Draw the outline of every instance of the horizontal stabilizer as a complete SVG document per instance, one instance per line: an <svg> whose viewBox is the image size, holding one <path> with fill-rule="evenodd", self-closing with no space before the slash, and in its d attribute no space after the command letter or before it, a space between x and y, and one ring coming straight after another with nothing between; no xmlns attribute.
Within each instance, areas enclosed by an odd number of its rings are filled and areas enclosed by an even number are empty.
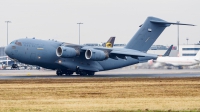
<svg viewBox="0 0 200 112"><path fill-rule="evenodd" d="M150 22L155 23L162 24L166 24L179 25L183 25L194 26L196 25L191 24L187 24L175 22L170 22L162 21L150 20Z"/></svg>

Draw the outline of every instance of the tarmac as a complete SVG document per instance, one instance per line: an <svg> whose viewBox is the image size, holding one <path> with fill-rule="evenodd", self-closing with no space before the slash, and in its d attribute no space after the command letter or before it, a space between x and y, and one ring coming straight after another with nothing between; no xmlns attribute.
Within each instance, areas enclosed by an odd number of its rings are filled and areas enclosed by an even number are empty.
<svg viewBox="0 0 200 112"><path fill-rule="evenodd" d="M7 79L36 79L43 78L41 79L48 78L52 78L50 79L59 78L87 78L85 77L92 78L173 78L178 77L176 78L196 77L200 77L200 69L183 69L179 70L175 69L167 70L169 69L115 69L117 70L104 71L100 72L96 72L94 76L80 76L75 74L68 76L58 76L56 75L56 71L50 70L0 70L0 80Z"/></svg>

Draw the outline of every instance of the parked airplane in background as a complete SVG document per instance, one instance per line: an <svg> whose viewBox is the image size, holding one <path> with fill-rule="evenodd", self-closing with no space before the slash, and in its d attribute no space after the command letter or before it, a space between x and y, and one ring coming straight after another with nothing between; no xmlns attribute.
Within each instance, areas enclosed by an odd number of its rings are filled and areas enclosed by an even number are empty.
<svg viewBox="0 0 200 112"><path fill-rule="evenodd" d="M158 55L158 57L161 56L169 56L172 49L173 45L171 45L164 54L165 55ZM138 63L136 67L139 68L145 68L145 65L144 63L139 63L139 65ZM152 66L154 65L153 60L153 59L147 61L149 62L147 63L146 64ZM147 67L147 66L146 65L146 67ZM149 66L148 65L148 67L149 67Z"/></svg>
<svg viewBox="0 0 200 112"><path fill-rule="evenodd" d="M116 37L110 37L110 38L107 42L102 44L103 47L112 48L114 44L115 38Z"/></svg>
<svg viewBox="0 0 200 112"><path fill-rule="evenodd" d="M171 45L164 54L165 55L158 55L158 57L160 57L164 56L165 57L170 55L173 45ZM155 66L155 62L152 58L152 60L148 60L148 64L154 67L155 67L154 64Z"/></svg>
<svg viewBox="0 0 200 112"><path fill-rule="evenodd" d="M141 27L124 48L116 48L96 47L86 46L67 43L63 42L53 41L48 40L30 39L26 38L13 41L6 47L5 52L9 57L19 61L26 64L35 65L50 69L57 70L56 74L59 76L64 74L66 75L70 75L74 73L82 75L94 75L95 72L109 70L123 67L127 66L141 62L147 61L151 59L156 59L158 55L149 54L145 53L151 46L156 40L166 27L170 26L171 24L186 25L194 26L190 24L187 24L168 22L158 18L152 17L148 17Z"/></svg>
<svg viewBox="0 0 200 112"><path fill-rule="evenodd" d="M171 45L167 50L163 56L169 56L173 47L173 45Z"/></svg>
<svg viewBox="0 0 200 112"><path fill-rule="evenodd" d="M101 46L110 48L113 47L115 39L115 37L110 37L108 41L106 42L101 43L103 44L98 43L100 44L96 43L87 43L83 45L85 46L90 46L94 47Z"/></svg>
<svg viewBox="0 0 200 112"><path fill-rule="evenodd" d="M159 57L155 60L153 60L154 64L153 66L156 67L165 66L169 67L168 68L172 66L177 67L180 69L182 69L184 65L185 66L191 66L196 65L200 63L200 51L197 51L199 52L195 55L197 56L183 57Z"/></svg>

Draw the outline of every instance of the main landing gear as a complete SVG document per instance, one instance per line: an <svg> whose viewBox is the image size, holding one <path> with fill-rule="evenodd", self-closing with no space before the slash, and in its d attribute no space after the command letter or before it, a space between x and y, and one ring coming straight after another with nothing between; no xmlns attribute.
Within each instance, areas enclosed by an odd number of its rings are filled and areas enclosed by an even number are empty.
<svg viewBox="0 0 200 112"><path fill-rule="evenodd" d="M81 71L78 73L76 71L76 74L79 74L82 76L88 76L86 75L90 76L94 76L95 72L89 71Z"/></svg>
<svg viewBox="0 0 200 112"><path fill-rule="evenodd" d="M178 66L178 69L183 69L183 66Z"/></svg>
<svg viewBox="0 0 200 112"><path fill-rule="evenodd" d="M68 70L62 70L58 69L56 72L57 76L67 75L71 75L75 72Z"/></svg>
<svg viewBox="0 0 200 112"><path fill-rule="evenodd" d="M69 70L64 70L58 69L56 72L57 76L67 75L65 76L70 75L71 75L75 72ZM90 76L94 76L95 72L91 71L79 70L77 72L76 70L76 74L80 74L80 76L88 76L86 75Z"/></svg>

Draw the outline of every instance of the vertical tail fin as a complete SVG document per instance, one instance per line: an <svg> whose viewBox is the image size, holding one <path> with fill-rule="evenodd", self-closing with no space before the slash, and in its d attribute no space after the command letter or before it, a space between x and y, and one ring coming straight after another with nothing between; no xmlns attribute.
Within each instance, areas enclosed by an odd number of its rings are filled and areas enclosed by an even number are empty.
<svg viewBox="0 0 200 112"><path fill-rule="evenodd" d="M141 27L131 39L128 43L126 47L125 48L137 50L144 52L147 52L148 50L156 40L166 27L170 26L171 24L182 25L187 25L194 26L190 24L189 24L176 23L168 22L158 18L152 17L148 17L145 21Z"/></svg>
<svg viewBox="0 0 200 112"><path fill-rule="evenodd" d="M104 46L102 47L105 47L112 48L114 44L115 38L116 37L110 37L108 41L102 45Z"/></svg>
<svg viewBox="0 0 200 112"><path fill-rule="evenodd" d="M163 56L169 56L173 46L172 44L168 49Z"/></svg>
<svg viewBox="0 0 200 112"><path fill-rule="evenodd" d="M195 58L195 59L200 61L200 50L199 50L196 55Z"/></svg>

